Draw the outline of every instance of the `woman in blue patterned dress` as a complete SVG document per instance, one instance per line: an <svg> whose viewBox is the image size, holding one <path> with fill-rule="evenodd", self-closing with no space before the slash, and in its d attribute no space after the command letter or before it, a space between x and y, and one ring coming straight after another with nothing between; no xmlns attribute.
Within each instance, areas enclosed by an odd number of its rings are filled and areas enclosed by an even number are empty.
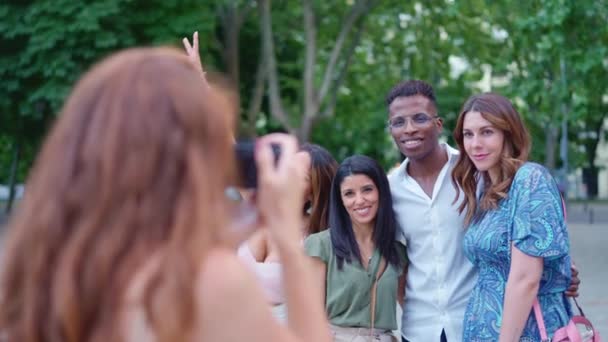
<svg viewBox="0 0 608 342"><path fill-rule="evenodd" d="M479 277L465 312L463 341L540 341L540 335L532 310L534 299L539 300L548 333L551 337L557 329L567 323L572 314L565 293L571 281L571 265L568 234L564 220L561 198L557 185L547 169L540 165L527 161L531 144L528 132L519 114L508 99L496 94L473 95L464 105L453 134L462 154L453 172L453 179L463 192L465 199L459 209L466 212L465 221L467 228L464 240L464 249L467 256L479 270Z"/></svg>

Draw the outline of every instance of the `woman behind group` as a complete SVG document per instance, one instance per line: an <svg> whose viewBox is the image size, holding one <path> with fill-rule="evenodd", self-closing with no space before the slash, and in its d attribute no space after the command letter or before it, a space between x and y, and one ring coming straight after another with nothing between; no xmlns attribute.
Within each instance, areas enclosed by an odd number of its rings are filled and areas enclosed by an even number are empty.
<svg viewBox="0 0 608 342"><path fill-rule="evenodd" d="M305 241L306 253L313 258L317 278L324 295L319 300L324 302L334 335L334 341L366 341L370 333L381 341L392 341L391 330L397 329L396 316L396 302L403 300L406 260L405 247L395 240L397 225L392 206L392 201L386 176L381 167L373 159L363 156L357 155L348 158L340 165L333 180L330 198L329 229L309 236Z"/></svg>
<svg viewBox="0 0 608 342"><path fill-rule="evenodd" d="M479 268L479 277L470 299L465 315L463 341L540 341L540 334L532 310L534 300L538 297L549 336L567 323L572 315L565 293L570 283L571 276L568 233L565 224L561 198L557 185L549 172L543 166L527 161L531 145L528 132L519 114L508 99L496 94L487 93L473 96L466 101L458 119L454 134L461 156L453 172L453 180L464 192L465 200L459 209L466 212L465 221L468 226L464 241L465 252L474 265ZM482 190L478 198L478 184Z"/></svg>
<svg viewBox="0 0 608 342"><path fill-rule="evenodd" d="M304 185L297 181L303 178L296 164L296 142L292 137L278 136L260 139L256 153L259 172L259 185L256 204L260 216L276 244L280 260L286 269L283 273L290 318L290 329L274 321L254 277L239 261L233 250L247 234L233 234L244 229L233 224L234 204L225 197L224 190L235 181L231 114L215 92L207 86L184 54L169 49L131 49L115 54L96 66L78 82L45 142L28 181L28 190L10 225L3 260L0 291L0 331L4 340L30 342L63 341L329 341L329 332L321 304L311 299L319 296L312 282L309 262L300 245L301 211ZM275 168L270 143L282 145L282 156Z"/></svg>
<svg viewBox="0 0 608 342"><path fill-rule="evenodd" d="M311 234L327 228L329 187L338 164L328 151L318 145L306 143L300 146L300 151L296 154L300 168L304 170L306 189L304 193L304 205L302 211L304 222L302 229L302 239ZM279 262L278 251L266 230L262 229L253 234L250 239L244 242L238 249L238 255L246 262L256 275L259 282L272 309L273 316L281 322L287 322L287 309L285 303L284 287L282 280L282 266ZM185 36L182 41L189 60L207 84L205 75L200 58L198 32L194 32L192 38L192 44ZM251 189L241 189L241 195L245 194L246 201L254 194L255 190Z"/></svg>
<svg viewBox="0 0 608 342"><path fill-rule="evenodd" d="M333 178L339 165L331 154L324 148L315 144L306 143L301 145L298 154L303 160L309 160L308 164L310 167L306 173L305 182L307 185L305 192L305 205L303 209L304 221L304 237L319 232L328 228L330 191Z"/></svg>
<svg viewBox="0 0 608 342"><path fill-rule="evenodd" d="M319 145L306 143L300 146L300 150L296 155L300 166L304 172L305 189L304 194L304 205L302 211L303 218L302 239L313 233L326 229L328 225L328 212L329 196L332 180L338 165L329 152ZM282 266L279 262L278 250L266 230L262 229L258 231L247 241L239 247L238 253L250 266L256 274L271 306L274 317L283 322L287 320L287 313L282 278L281 280Z"/></svg>

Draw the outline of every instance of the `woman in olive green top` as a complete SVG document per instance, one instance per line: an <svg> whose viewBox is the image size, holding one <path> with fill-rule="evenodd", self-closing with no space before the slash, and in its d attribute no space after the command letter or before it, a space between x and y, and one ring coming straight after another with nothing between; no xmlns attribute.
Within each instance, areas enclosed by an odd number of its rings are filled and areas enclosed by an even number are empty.
<svg viewBox="0 0 608 342"><path fill-rule="evenodd" d="M396 316L396 301L403 299L405 279L404 270L407 264L405 247L395 240L397 225L392 206L392 201L386 176L382 168L372 159L364 156L357 155L348 158L341 164L332 183L330 202L329 229L310 236L304 241L307 254L313 258L320 286L324 288L326 309L334 334L334 341L357 341L357 337L367 341L371 332L377 341L392 341L392 336L389 331L397 329ZM372 298L375 294L374 322L372 326ZM374 281L379 276L375 292L373 291Z"/></svg>

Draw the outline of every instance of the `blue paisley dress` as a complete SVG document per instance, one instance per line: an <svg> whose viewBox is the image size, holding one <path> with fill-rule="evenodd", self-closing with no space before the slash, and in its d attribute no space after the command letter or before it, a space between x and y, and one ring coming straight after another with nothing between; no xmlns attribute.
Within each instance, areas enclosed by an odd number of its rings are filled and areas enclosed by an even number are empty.
<svg viewBox="0 0 608 342"><path fill-rule="evenodd" d="M568 234L564 220L560 194L556 184L549 172L543 167L537 164L528 162L521 166L517 172L508 193L508 197L500 202L498 208L487 212L469 226L464 238L464 250L467 257L479 270L478 280L469 300L464 319L463 341L497 341L501 327L504 297L511 259L510 245L512 241L516 248L528 255L544 258L544 267L540 284L538 295L548 335L552 336L557 329L567 323L572 315L570 305L564 294L570 283L571 277ZM540 341L540 335L532 309L519 341Z"/></svg>

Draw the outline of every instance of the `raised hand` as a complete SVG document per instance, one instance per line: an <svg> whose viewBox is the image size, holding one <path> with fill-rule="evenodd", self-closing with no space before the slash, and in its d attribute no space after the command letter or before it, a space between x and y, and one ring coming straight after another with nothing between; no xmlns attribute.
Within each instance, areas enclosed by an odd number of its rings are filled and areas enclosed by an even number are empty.
<svg viewBox="0 0 608 342"><path fill-rule="evenodd" d="M184 37L182 41L188 57L194 67L200 72L201 76L205 81L206 84L208 85L205 75L206 74L203 68L200 57L199 50L199 44L198 33L199 32L195 31L192 38L192 43L191 45L187 37Z"/></svg>

